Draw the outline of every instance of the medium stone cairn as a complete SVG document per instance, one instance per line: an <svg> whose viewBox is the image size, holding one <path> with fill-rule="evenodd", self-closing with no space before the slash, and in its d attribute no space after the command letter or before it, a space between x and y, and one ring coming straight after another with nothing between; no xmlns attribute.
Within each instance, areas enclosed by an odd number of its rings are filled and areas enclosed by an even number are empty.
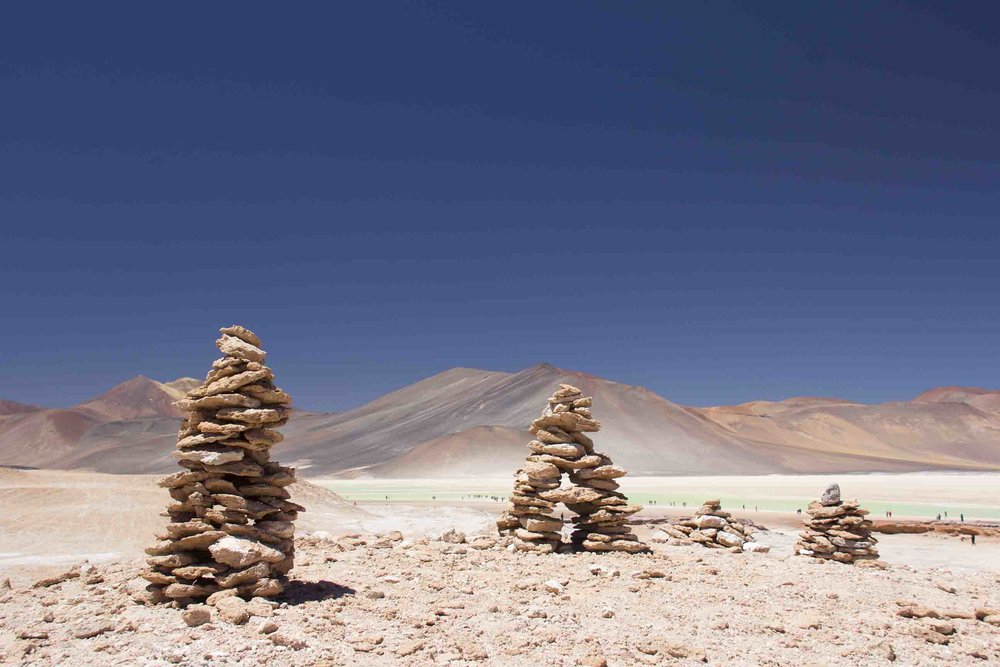
<svg viewBox="0 0 1000 667"><path fill-rule="evenodd" d="M795 546L795 553L849 564L859 560L873 560L878 558L877 541L870 533L872 522L865 518L869 511L860 508L857 501L842 501L839 485L831 484L823 494L820 501L810 503L806 511L809 516L804 522L806 530L800 533L800 539Z"/></svg>
<svg viewBox="0 0 1000 667"><path fill-rule="evenodd" d="M142 575L148 582L149 601L157 602L173 601L181 607L221 591L246 597L271 597L282 593L286 575L293 566L293 523L304 508L290 501L286 488L295 481L294 470L271 461L269 449L284 438L276 429L289 419L290 396L273 384L274 373L264 365L265 355L258 336L239 325L220 329L222 337L215 343L225 356L215 361L203 384L192 390L177 405L189 413L180 428L175 456L184 469L160 481L174 499L163 514L171 519L156 544L147 549L149 570Z"/></svg>
<svg viewBox="0 0 1000 667"><path fill-rule="evenodd" d="M692 518L682 520L664 529L667 534L674 538L697 543L709 548L729 548L734 551L761 552L768 552L770 548L753 540L754 529L752 524L733 518L729 512L722 509L720 499L705 500Z"/></svg>
<svg viewBox="0 0 1000 667"><path fill-rule="evenodd" d="M551 553L561 548L562 519L553 515L556 505L561 502L575 514L572 544L586 551L618 551L637 552L649 550L626 524L630 515L640 510L641 506L629 505L626 497L617 491L619 484L614 480L627 474L625 469L614 465L609 457L594 450L594 443L586 433L599 431L601 425L591 415L592 399L573 386L564 384L550 397L542 416L533 421L529 430L537 438L528 444L531 454L524 465L516 471L511 506L496 522L500 533L512 535L516 550ZM561 488L562 476L565 472L574 486Z"/></svg>

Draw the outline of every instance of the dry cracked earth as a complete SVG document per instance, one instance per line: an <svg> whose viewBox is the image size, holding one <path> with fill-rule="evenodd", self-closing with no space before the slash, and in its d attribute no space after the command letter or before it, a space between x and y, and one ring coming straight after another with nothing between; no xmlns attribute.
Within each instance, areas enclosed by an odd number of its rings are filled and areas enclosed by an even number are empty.
<svg viewBox="0 0 1000 667"><path fill-rule="evenodd" d="M289 591L271 605L258 600L238 610L202 607L193 612L136 603L133 596L143 588L139 561L82 566L50 579L0 590L0 664L30 665L606 665L681 664L742 665L983 665L1000 663L1000 575L890 566L884 569L855 567L778 554L745 554L655 543L653 554L573 554L545 556L511 552L482 538L470 544L370 536L312 536L297 539L297 563Z"/></svg>

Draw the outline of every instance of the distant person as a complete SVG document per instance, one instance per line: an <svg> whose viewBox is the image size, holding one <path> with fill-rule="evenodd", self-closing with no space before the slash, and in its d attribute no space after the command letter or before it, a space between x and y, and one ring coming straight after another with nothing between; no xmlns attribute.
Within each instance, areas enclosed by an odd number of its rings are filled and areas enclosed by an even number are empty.
<svg viewBox="0 0 1000 667"><path fill-rule="evenodd" d="M947 519L948 514L946 510L944 513L945 518L946 517Z"/></svg>
<svg viewBox="0 0 1000 667"><path fill-rule="evenodd" d="M941 520L941 513L937 514L936 520L939 521Z"/></svg>
<svg viewBox="0 0 1000 667"><path fill-rule="evenodd" d="M973 532L973 534L971 534L971 543L974 547L976 543L976 536Z"/></svg>
<svg viewBox="0 0 1000 667"><path fill-rule="evenodd" d="M797 510L797 514L800 515L801 515L802 511L801 508L798 508Z"/></svg>
<svg viewBox="0 0 1000 667"><path fill-rule="evenodd" d="M964 513L960 513L960 521L964 522Z"/></svg>

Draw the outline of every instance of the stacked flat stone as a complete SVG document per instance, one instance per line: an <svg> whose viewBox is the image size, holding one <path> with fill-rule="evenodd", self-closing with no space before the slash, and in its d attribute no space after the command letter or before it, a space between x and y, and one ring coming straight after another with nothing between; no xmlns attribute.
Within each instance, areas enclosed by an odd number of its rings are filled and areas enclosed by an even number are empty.
<svg viewBox="0 0 1000 667"><path fill-rule="evenodd" d="M819 502L811 502L806 511L809 516L804 522L806 529L800 535L800 539L795 546L795 553L822 559L827 559L849 564L859 560L878 560L877 541L871 533L872 522L866 518L868 511L860 508L857 501L842 501L839 485L833 484L826 489Z"/></svg>
<svg viewBox="0 0 1000 667"><path fill-rule="evenodd" d="M259 337L239 325L220 329L222 337L215 343L225 356L215 361L203 384L192 390L177 405L188 413L180 429L175 456L184 469L160 481L174 499L163 514L171 519L156 544L147 549L149 570L144 574L152 602L175 601L179 607L229 589L244 597L268 597L280 594L293 561L294 520L304 508L290 501L287 487L295 481L294 469L270 461L270 448L284 438L276 429L288 421L290 396L273 384L274 374L267 366Z"/></svg>
<svg viewBox="0 0 1000 667"><path fill-rule="evenodd" d="M614 479L626 475L625 469L614 465L609 457L594 450L594 443L586 433L599 431L601 425L591 415L592 399L573 386L564 384L550 397L542 416L533 421L529 430L537 438L528 444L531 453L524 466L517 471L510 507L497 522L499 532L513 535L515 548L519 550L550 553L560 548L562 520L553 515L557 503L562 503L576 515L572 544L587 551L643 551L648 549L632 532L627 522L630 515L640 510L640 506L629 505L626 497L617 491L619 485ZM574 486L561 488L561 479L565 472Z"/></svg>
<svg viewBox="0 0 1000 667"><path fill-rule="evenodd" d="M753 541L753 528L749 523L733 518L729 512L722 509L720 499L711 499L705 501L691 519L684 519L664 529L671 537L697 543L709 548L729 548L735 551L745 551L766 552L769 548Z"/></svg>

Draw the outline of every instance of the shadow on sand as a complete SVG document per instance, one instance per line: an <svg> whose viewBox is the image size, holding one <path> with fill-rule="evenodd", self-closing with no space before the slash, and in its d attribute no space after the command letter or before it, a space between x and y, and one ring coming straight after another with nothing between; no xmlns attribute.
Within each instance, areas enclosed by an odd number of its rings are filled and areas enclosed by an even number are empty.
<svg viewBox="0 0 1000 667"><path fill-rule="evenodd" d="M319 581L311 581L291 580L286 586L284 593L276 599L281 602L286 602L290 605L295 605L307 602L334 599L356 594L355 590L349 587L342 586L333 582L323 580Z"/></svg>

